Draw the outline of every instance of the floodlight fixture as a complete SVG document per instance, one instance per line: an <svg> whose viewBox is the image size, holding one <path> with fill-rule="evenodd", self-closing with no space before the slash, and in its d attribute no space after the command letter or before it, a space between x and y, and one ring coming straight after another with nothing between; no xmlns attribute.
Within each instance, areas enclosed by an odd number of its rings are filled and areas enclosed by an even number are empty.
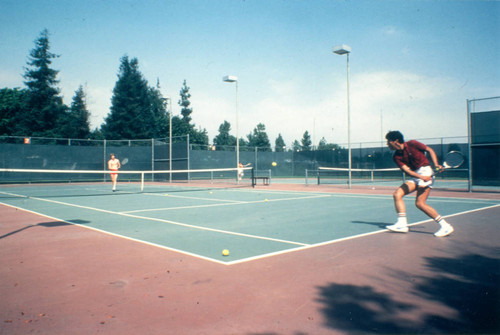
<svg viewBox="0 0 500 335"><path fill-rule="evenodd" d="M235 76L227 75L228 76L224 76L223 79L224 82L237 82L238 80L239 79Z"/></svg>
<svg viewBox="0 0 500 335"><path fill-rule="evenodd" d="M351 52L351 47L347 45L343 44L342 45L336 46L333 49L333 53L340 55L342 55L347 54Z"/></svg>

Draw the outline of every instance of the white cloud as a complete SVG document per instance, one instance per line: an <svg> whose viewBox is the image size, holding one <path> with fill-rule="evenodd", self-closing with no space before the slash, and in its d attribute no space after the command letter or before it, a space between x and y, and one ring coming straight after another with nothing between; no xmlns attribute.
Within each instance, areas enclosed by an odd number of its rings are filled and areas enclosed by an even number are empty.
<svg viewBox="0 0 500 335"><path fill-rule="evenodd" d="M387 131L397 129L414 138L466 135L466 122L463 93L459 91L460 85L453 78L428 77L409 72L398 72L381 71L363 73L352 76L350 94L351 116L351 142L380 142ZM300 140L307 129L316 145L324 136L327 141L343 144L347 143L347 109L346 82L342 80L324 86L322 90L318 91L299 80L291 79L287 81L270 80L263 85L268 88L267 94L257 97L240 97L239 116L240 137L246 137L260 122L265 124L272 145L280 132L288 146L295 140ZM231 123L234 135L235 108L233 100L200 95L193 100L196 115L195 122L208 130L211 141L218 132L218 127L225 119Z"/></svg>
<svg viewBox="0 0 500 335"><path fill-rule="evenodd" d="M460 97L458 82L450 78L428 77L408 72L373 72L358 75L353 78L352 96L351 100L353 124L353 134L356 141L370 141L377 140L377 134L382 134L391 129L398 129L418 138L464 135L466 121L466 117L460 113L464 111L463 101ZM383 125L380 124L383 118Z"/></svg>

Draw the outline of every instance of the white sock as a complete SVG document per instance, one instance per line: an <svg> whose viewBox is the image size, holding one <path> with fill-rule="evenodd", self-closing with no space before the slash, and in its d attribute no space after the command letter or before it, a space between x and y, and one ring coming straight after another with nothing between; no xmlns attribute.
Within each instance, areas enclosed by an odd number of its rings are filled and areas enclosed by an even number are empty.
<svg viewBox="0 0 500 335"><path fill-rule="evenodd" d="M397 224L402 225L407 225L407 220L406 213L398 213L398 217Z"/></svg>
<svg viewBox="0 0 500 335"><path fill-rule="evenodd" d="M439 215L434 219L441 227L445 226L449 225L448 224L444 218L443 218Z"/></svg>

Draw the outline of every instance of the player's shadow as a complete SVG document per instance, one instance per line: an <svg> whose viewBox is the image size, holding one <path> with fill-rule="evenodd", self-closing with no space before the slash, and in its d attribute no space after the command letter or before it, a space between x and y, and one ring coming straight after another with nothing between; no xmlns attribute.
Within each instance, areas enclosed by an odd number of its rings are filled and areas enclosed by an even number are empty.
<svg viewBox="0 0 500 335"><path fill-rule="evenodd" d="M377 222L369 221L353 220L355 221L351 221L351 223L358 224L371 225L379 227L377 228L385 229L387 225L390 225L394 223L392 222Z"/></svg>
<svg viewBox="0 0 500 335"><path fill-rule="evenodd" d="M380 222L366 221L354 220L356 221L351 221L351 223L358 224L372 225L377 227L381 229L386 229L387 226L392 224L395 222ZM426 231L421 225L416 225L418 226L410 226L409 228L411 233L426 234L433 234L433 232Z"/></svg>
<svg viewBox="0 0 500 335"><path fill-rule="evenodd" d="M0 235L0 239L2 239L16 234L26 230L29 229L38 227L51 228L59 227L64 226L68 226L74 224L87 224L91 222L89 221L78 219L72 219L74 220L62 221L54 221L44 222L33 225L29 225L1 236Z"/></svg>

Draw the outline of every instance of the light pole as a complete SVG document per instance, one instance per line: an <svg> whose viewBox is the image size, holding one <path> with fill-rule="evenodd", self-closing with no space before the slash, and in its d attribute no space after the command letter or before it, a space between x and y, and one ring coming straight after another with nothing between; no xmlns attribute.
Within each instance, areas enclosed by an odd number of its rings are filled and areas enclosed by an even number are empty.
<svg viewBox="0 0 500 335"><path fill-rule="evenodd" d="M167 110L169 114L169 171L170 169L169 177L169 181L171 184L172 180L172 101L170 97L166 97L167 106ZM168 109L169 103L170 101L170 109Z"/></svg>
<svg viewBox="0 0 500 335"><path fill-rule="evenodd" d="M348 139L348 186L350 190L352 186L352 171L351 148L351 142L350 107L350 95L349 91L350 87L349 80L349 55L351 51L351 47L347 45L342 44L333 48L333 53L340 55L346 55L347 63L347 117L348 125L347 123Z"/></svg>
<svg viewBox="0 0 500 335"><path fill-rule="evenodd" d="M226 82L235 83L236 91L236 166L238 169L239 163L239 137L238 116L238 78L235 76L228 75L223 77L223 81Z"/></svg>

